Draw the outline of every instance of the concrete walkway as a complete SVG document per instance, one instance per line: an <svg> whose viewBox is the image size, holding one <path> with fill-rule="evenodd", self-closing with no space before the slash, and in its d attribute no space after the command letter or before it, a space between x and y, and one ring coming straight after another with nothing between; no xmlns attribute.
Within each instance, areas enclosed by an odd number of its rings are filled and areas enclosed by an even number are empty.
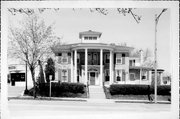
<svg viewBox="0 0 180 119"><path fill-rule="evenodd" d="M89 86L89 98L92 99L106 99L105 94L103 88L104 87L98 86Z"/></svg>

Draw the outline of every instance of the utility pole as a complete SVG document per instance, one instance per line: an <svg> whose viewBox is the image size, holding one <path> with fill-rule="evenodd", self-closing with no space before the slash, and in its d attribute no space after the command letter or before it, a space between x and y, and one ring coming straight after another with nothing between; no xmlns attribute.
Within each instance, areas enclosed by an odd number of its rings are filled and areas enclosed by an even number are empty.
<svg viewBox="0 0 180 119"><path fill-rule="evenodd" d="M154 88L154 99L156 104L157 102L157 26L159 19L163 12L164 12L168 9L163 9L159 15L157 17L157 14L155 14L155 47L154 51L155 55L154 60L154 66L155 74L154 83L155 81Z"/></svg>
<svg viewBox="0 0 180 119"><path fill-rule="evenodd" d="M26 59L25 64L26 62L25 66L26 68L25 79L25 89L24 93L27 94L28 93L27 86L27 52L26 55Z"/></svg>

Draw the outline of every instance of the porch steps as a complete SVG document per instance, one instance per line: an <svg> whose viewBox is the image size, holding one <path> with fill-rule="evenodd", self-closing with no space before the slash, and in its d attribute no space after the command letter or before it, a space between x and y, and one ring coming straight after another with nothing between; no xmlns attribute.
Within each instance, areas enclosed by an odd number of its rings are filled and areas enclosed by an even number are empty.
<svg viewBox="0 0 180 119"><path fill-rule="evenodd" d="M89 98L92 99L106 99L104 91L102 86L89 86Z"/></svg>

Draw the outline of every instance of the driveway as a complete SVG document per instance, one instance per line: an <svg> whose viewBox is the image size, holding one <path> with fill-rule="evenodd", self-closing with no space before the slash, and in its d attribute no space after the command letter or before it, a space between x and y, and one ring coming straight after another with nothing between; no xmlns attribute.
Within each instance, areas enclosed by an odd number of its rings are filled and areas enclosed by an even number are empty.
<svg viewBox="0 0 180 119"><path fill-rule="evenodd" d="M8 85L8 97L17 97L21 95L25 89L25 87L23 86L14 86Z"/></svg>

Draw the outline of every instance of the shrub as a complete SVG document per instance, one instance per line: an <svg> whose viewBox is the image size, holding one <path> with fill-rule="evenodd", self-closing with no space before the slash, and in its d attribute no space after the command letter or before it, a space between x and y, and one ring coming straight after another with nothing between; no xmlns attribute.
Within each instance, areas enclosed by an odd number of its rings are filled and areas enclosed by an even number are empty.
<svg viewBox="0 0 180 119"><path fill-rule="evenodd" d="M119 95L117 94L124 95L147 95L149 93L154 94L154 88L152 85L149 89L148 86L149 85L137 85L133 84L135 85L125 84L127 85L121 84L114 84L110 86L109 90L112 96L113 95ZM169 86L158 86L157 89L157 94L160 95L170 95L170 93L171 87Z"/></svg>
<svg viewBox="0 0 180 119"><path fill-rule="evenodd" d="M171 95L170 90L171 92L171 86L169 85L159 85L161 86L157 86L157 94L160 95ZM154 94L154 86L152 86L151 89L151 93Z"/></svg>
<svg viewBox="0 0 180 119"><path fill-rule="evenodd" d="M65 93L71 94L72 92L72 96L74 94L80 93L83 94L85 91L85 85L80 83L66 83L62 82L64 83L51 83L51 96L57 97L60 96L65 95ZM39 92L41 96L49 96L49 90L50 86L49 88L49 83L42 83L44 84L40 84L39 87Z"/></svg>
<svg viewBox="0 0 180 119"><path fill-rule="evenodd" d="M119 84L115 84L111 85L109 89L111 94L111 95L115 95L119 94L126 95L130 94L135 95L144 95L148 94L148 86L146 85L133 85L125 84L127 85Z"/></svg>

